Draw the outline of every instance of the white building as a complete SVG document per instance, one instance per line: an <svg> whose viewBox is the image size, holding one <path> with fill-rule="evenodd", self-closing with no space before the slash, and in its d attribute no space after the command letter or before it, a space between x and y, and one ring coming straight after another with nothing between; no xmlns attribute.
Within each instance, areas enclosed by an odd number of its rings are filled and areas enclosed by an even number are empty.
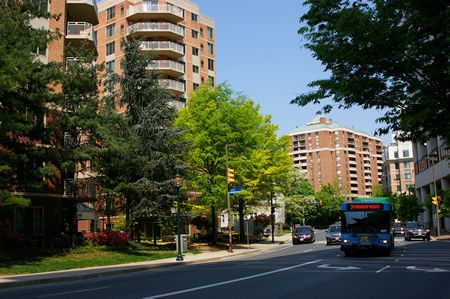
<svg viewBox="0 0 450 299"><path fill-rule="evenodd" d="M427 195L434 195L434 184L437 190L446 190L450 189L450 146L443 140L438 137L427 141L425 144L413 144L415 172L415 187L416 195L422 203L427 197ZM419 220L424 221L436 226L434 207L433 211L427 210L419 216ZM441 219L441 231L448 231L450 228L450 218Z"/></svg>

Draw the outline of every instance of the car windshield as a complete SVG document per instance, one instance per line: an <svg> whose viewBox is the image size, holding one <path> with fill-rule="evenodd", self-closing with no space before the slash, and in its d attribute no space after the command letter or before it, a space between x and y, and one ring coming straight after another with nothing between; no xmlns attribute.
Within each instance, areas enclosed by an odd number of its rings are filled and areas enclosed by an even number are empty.
<svg viewBox="0 0 450 299"><path fill-rule="evenodd" d="M305 234L310 233L310 231L309 227L298 227L300 228L296 228L294 232L295 233Z"/></svg>
<svg viewBox="0 0 450 299"><path fill-rule="evenodd" d="M395 227L398 228L405 226L401 223L395 223Z"/></svg>
<svg viewBox="0 0 450 299"><path fill-rule="evenodd" d="M341 231L341 227L339 226L330 226L329 228L329 232L332 233L339 233Z"/></svg>
<svg viewBox="0 0 450 299"><path fill-rule="evenodd" d="M420 223L412 222L410 223L409 224L409 229L426 229L426 227L424 223Z"/></svg>

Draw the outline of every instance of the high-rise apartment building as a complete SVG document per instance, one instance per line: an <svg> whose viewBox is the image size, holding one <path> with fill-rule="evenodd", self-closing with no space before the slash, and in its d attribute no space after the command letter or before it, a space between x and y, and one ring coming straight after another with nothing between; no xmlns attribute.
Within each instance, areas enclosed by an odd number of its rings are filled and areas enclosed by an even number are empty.
<svg viewBox="0 0 450 299"><path fill-rule="evenodd" d="M382 180L383 184L383 190L392 193L407 193L414 184L414 169L413 158L412 143L409 141L403 142L396 140L396 135L392 134L392 142L384 148L383 169L383 176Z"/></svg>
<svg viewBox="0 0 450 299"><path fill-rule="evenodd" d="M291 147L290 154L293 160L293 163L299 165L302 170L308 173L315 190L319 190L322 186L335 181L340 181L343 185L348 187L351 197L367 197L372 195L372 185L381 183L382 169L382 161L383 147L381 139L360 131L326 119L324 116L320 116L303 126L295 129L289 134Z"/></svg>
<svg viewBox="0 0 450 299"><path fill-rule="evenodd" d="M215 39L214 20L206 16L200 14L198 5L186 0L147 1L137 0L103 0L98 3L99 17L99 23L96 27L98 43L98 62L104 62L107 70L121 73L120 62L123 58L123 51L121 47L121 40L134 31L136 38L140 40L142 51L156 55L157 57L149 69L155 69L161 73L160 84L168 89L175 97L175 103L179 109L184 106L189 94L201 84L208 83L214 85L216 80L215 63Z"/></svg>

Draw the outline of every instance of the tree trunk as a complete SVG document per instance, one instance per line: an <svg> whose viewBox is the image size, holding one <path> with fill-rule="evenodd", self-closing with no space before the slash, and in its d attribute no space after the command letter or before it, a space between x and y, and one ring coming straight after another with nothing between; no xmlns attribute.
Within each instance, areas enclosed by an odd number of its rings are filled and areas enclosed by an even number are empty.
<svg viewBox="0 0 450 299"><path fill-rule="evenodd" d="M244 221L245 221L244 216L244 201L243 199L239 199L239 234L240 240L241 242L245 242L245 238Z"/></svg>
<svg viewBox="0 0 450 299"><path fill-rule="evenodd" d="M76 246L76 237L78 230L77 211L77 203L75 200L71 205L71 216L70 235L70 246L73 248L77 247Z"/></svg>
<svg viewBox="0 0 450 299"><path fill-rule="evenodd" d="M130 220L130 205L128 199L126 202L125 212L126 216L125 223L125 229L126 233L131 241L132 239L133 241L132 228L132 224Z"/></svg>
<svg viewBox="0 0 450 299"><path fill-rule="evenodd" d="M215 206L211 206L211 210L212 224L212 244L215 245L217 241L217 230L216 215Z"/></svg>

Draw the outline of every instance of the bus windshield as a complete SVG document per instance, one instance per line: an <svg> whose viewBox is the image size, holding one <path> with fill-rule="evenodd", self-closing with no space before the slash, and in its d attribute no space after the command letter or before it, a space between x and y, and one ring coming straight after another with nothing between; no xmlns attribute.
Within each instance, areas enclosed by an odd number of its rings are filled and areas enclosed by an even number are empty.
<svg viewBox="0 0 450 299"><path fill-rule="evenodd" d="M344 211L342 218L342 233L365 233L369 234L382 233L390 233L390 211Z"/></svg>

